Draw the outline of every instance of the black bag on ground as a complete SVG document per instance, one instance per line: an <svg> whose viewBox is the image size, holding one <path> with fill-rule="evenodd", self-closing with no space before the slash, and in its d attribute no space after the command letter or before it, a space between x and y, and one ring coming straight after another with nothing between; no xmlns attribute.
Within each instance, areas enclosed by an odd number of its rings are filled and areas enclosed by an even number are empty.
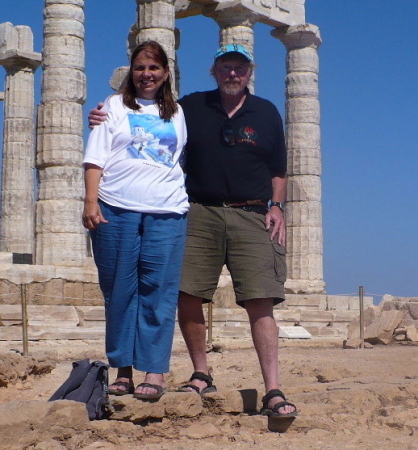
<svg viewBox="0 0 418 450"><path fill-rule="evenodd" d="M73 368L68 378L52 396L49 401L65 399L85 403L90 420L100 419L107 417L111 409L108 393L108 371L109 365L99 361L95 361L90 363L89 358L71 363Z"/></svg>

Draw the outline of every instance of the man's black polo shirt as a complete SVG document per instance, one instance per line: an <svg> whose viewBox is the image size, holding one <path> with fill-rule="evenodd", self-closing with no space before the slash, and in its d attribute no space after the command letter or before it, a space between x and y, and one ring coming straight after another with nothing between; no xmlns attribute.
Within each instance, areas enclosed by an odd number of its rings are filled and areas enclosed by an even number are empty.
<svg viewBox="0 0 418 450"><path fill-rule="evenodd" d="M236 202L250 200L259 200L268 201L272 195L272 177L286 173L286 151L282 120L276 107L269 101L248 93L243 105L230 120L221 105L219 91L214 91L193 93L184 97L179 101L184 111L188 133L186 149L186 184L189 196L193 201L216 204L223 201ZM233 146L227 145L222 137L222 126L225 120L229 121L228 127L232 128L235 142Z"/></svg>

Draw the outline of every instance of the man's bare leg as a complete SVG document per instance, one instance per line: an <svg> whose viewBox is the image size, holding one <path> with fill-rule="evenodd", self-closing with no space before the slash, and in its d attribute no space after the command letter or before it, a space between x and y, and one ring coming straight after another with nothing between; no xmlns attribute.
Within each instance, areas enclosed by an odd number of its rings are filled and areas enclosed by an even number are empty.
<svg viewBox="0 0 418 450"><path fill-rule="evenodd" d="M246 301L244 305L248 314L250 323L253 341L258 357L265 386L266 393L273 389L279 389L278 354L278 330L276 322L273 315L273 299L255 299ZM287 405L278 409L280 414L288 414L296 411L293 406ZM274 397L269 402L268 407L271 408L277 403L284 400L282 397Z"/></svg>
<svg viewBox="0 0 418 450"><path fill-rule="evenodd" d="M202 372L208 375L208 369L206 349L206 326L203 312L202 299L183 292L181 292L179 297L178 312L178 321L194 368L194 372ZM199 380L194 380L188 384L194 385L201 390L207 387L206 382Z"/></svg>

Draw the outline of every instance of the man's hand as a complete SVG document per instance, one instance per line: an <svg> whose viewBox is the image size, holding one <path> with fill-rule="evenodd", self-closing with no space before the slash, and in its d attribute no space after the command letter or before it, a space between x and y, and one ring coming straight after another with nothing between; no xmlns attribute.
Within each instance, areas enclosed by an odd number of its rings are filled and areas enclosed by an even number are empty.
<svg viewBox="0 0 418 450"><path fill-rule="evenodd" d="M270 240L273 241L276 237L278 243L284 247L286 243L286 229L284 215L283 211L277 206L272 206L270 210L267 213L265 217L265 222L266 230L270 230L271 225L274 225L271 233Z"/></svg>
<svg viewBox="0 0 418 450"><path fill-rule="evenodd" d="M101 110L103 109L104 103L100 102L102 103L98 103L97 107L93 109L91 109L88 116L89 128L93 129L95 125L96 126L99 125L106 120L107 112Z"/></svg>

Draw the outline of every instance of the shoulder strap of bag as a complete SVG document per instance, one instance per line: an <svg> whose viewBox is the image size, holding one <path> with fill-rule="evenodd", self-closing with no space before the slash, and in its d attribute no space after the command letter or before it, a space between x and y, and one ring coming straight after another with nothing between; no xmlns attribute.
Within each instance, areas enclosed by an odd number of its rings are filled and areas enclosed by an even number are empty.
<svg viewBox="0 0 418 450"><path fill-rule="evenodd" d="M49 401L59 400L64 398L71 392L78 388L82 384L86 377L89 372L91 364L88 358L83 360L77 361L72 363L73 368L68 378L58 389L52 396Z"/></svg>

